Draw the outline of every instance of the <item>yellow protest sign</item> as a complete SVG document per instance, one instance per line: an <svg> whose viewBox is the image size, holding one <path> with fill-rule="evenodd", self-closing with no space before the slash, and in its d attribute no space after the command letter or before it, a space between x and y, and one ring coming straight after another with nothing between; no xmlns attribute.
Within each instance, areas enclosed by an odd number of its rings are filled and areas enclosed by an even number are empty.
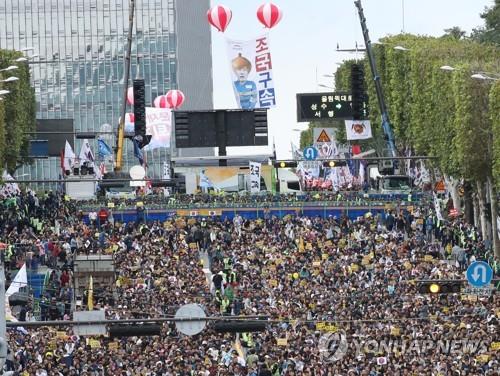
<svg viewBox="0 0 500 376"><path fill-rule="evenodd" d="M306 243L306 250L313 250L312 243Z"/></svg>
<svg viewBox="0 0 500 376"><path fill-rule="evenodd" d="M328 254L324 253L322 255L322 260L327 260L329 256Z"/></svg>
<svg viewBox="0 0 500 376"><path fill-rule="evenodd" d="M270 279L270 286L273 287L277 287L278 285L278 281L276 279L272 279L271 281Z"/></svg>
<svg viewBox="0 0 500 376"><path fill-rule="evenodd" d="M117 342L110 342L108 345L108 349L112 350L116 350L120 347L119 346Z"/></svg>
<svg viewBox="0 0 500 376"><path fill-rule="evenodd" d="M56 337L59 338L63 339L67 337L67 335L65 331L57 331L56 333Z"/></svg>
<svg viewBox="0 0 500 376"><path fill-rule="evenodd" d="M351 264L351 271L354 272L358 272L359 270L359 266L356 264Z"/></svg>
<svg viewBox="0 0 500 376"><path fill-rule="evenodd" d="M324 322L317 322L316 325L316 330L321 330L325 327L326 323Z"/></svg>
<svg viewBox="0 0 500 376"><path fill-rule="evenodd" d="M490 346L490 349L493 351L495 351L500 349L500 342L492 342Z"/></svg>
<svg viewBox="0 0 500 376"><path fill-rule="evenodd" d="M402 265L406 268L404 269L410 270L412 268L412 264L408 261L407 261Z"/></svg>
<svg viewBox="0 0 500 376"><path fill-rule="evenodd" d="M424 261L428 262L432 262L434 259L432 255L425 255L424 257Z"/></svg>
<svg viewBox="0 0 500 376"><path fill-rule="evenodd" d="M316 325L316 330L321 331L333 333L335 333L338 331L338 327L336 325L324 322L317 322Z"/></svg>
<svg viewBox="0 0 500 376"><path fill-rule="evenodd" d="M101 346L100 341L98 340L90 339L89 344L91 348L100 348Z"/></svg>
<svg viewBox="0 0 500 376"><path fill-rule="evenodd" d="M391 331L390 334L394 336L400 336L400 328L398 327L391 327Z"/></svg>
<svg viewBox="0 0 500 376"><path fill-rule="evenodd" d="M277 346L287 346L287 338L278 338L277 341Z"/></svg>
<svg viewBox="0 0 500 376"><path fill-rule="evenodd" d="M144 205L145 204L141 201L142 202L137 202L136 205L136 207L143 207Z"/></svg>
<svg viewBox="0 0 500 376"><path fill-rule="evenodd" d="M193 242L194 243L189 243L189 248L192 250L198 249L198 244Z"/></svg>
<svg viewBox="0 0 500 376"><path fill-rule="evenodd" d="M313 267L320 267L321 265L321 261L314 261L313 263Z"/></svg>
<svg viewBox="0 0 500 376"><path fill-rule="evenodd" d="M337 326L336 326L332 324L329 324L325 326L324 329L326 332L335 333L339 330L338 329Z"/></svg>
<svg viewBox="0 0 500 376"><path fill-rule="evenodd" d="M371 259L370 258L365 256L366 257L363 257L361 264L365 266L365 265L369 265L371 261Z"/></svg>
<svg viewBox="0 0 500 376"><path fill-rule="evenodd" d="M490 357L488 354L481 354L476 357L476 360L482 363L487 363L489 361Z"/></svg>
<svg viewBox="0 0 500 376"><path fill-rule="evenodd" d="M305 250L304 241L302 237L300 237L299 242L298 248L300 252L304 252Z"/></svg>
<svg viewBox="0 0 500 376"><path fill-rule="evenodd" d="M331 247L333 244L331 240L329 240L325 242L324 245L328 247Z"/></svg>

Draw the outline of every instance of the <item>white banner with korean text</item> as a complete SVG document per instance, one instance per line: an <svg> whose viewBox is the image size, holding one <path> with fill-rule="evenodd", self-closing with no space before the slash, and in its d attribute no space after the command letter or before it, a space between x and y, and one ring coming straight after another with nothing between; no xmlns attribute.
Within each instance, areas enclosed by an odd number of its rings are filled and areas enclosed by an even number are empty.
<svg viewBox="0 0 500 376"><path fill-rule="evenodd" d="M272 62L268 34L262 36L248 41L243 41L227 40L227 47L228 57L230 65L233 88L238 108L244 109L269 108L276 106L275 88L273 79Z"/></svg>
<svg viewBox="0 0 500 376"><path fill-rule="evenodd" d="M158 148L170 148L172 125L172 111L169 109L146 107L146 134L152 136L150 143L144 147L144 150L152 150Z"/></svg>
<svg viewBox="0 0 500 376"><path fill-rule="evenodd" d="M250 192L252 193L256 193L260 192L261 172L261 163L249 161L250 175Z"/></svg>

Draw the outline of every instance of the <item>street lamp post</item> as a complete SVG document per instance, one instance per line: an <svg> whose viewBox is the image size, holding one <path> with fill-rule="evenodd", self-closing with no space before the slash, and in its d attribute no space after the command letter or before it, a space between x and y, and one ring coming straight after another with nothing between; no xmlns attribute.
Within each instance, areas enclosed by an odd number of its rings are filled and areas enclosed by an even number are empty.
<svg viewBox="0 0 500 376"><path fill-rule="evenodd" d="M499 81L500 79L500 74L498 73L479 71L471 71L471 73L472 73L470 77L474 79L484 80L495 81ZM448 65L444 65L440 67L440 69L446 71L451 71L462 70L462 68L456 68Z"/></svg>

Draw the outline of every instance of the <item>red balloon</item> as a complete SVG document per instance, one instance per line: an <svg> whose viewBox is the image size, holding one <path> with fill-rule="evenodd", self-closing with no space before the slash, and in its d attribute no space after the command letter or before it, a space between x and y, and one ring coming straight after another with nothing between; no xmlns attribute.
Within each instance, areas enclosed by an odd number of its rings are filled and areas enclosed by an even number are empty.
<svg viewBox="0 0 500 376"><path fill-rule="evenodd" d="M163 95L156 97L154 101L154 107L159 108L168 108L167 96L166 95Z"/></svg>
<svg viewBox="0 0 500 376"><path fill-rule="evenodd" d="M182 106L183 102L184 104L185 97L182 91L178 90L169 90L166 95L167 107L170 108L176 109Z"/></svg>
<svg viewBox="0 0 500 376"><path fill-rule="evenodd" d="M129 87L127 91L127 101L129 105L133 105L134 103L134 96L133 87Z"/></svg>
<svg viewBox="0 0 500 376"><path fill-rule="evenodd" d="M270 29L275 26L279 23L283 15L282 11L279 7L272 3L267 3L260 6L257 11L257 17L260 22L266 27Z"/></svg>
<svg viewBox="0 0 500 376"><path fill-rule="evenodd" d="M224 32L228 26L232 18L232 11L224 5L219 5L213 7L207 11L207 15L208 21L211 25L218 29L220 32Z"/></svg>

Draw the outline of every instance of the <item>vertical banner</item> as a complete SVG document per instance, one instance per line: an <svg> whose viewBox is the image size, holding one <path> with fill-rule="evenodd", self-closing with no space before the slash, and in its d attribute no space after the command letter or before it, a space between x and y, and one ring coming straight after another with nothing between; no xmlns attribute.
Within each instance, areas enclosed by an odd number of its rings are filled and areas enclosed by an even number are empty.
<svg viewBox="0 0 500 376"><path fill-rule="evenodd" d="M146 107L146 134L152 136L150 143L144 147L144 150L152 150L158 148L170 148L170 143L172 127L172 111L169 109Z"/></svg>
<svg viewBox="0 0 500 376"><path fill-rule="evenodd" d="M170 180L171 178L171 171L170 162L166 160L163 165L163 180ZM170 188L169 187L165 187L164 190L164 194L165 196L169 196L170 192Z"/></svg>
<svg viewBox="0 0 500 376"><path fill-rule="evenodd" d="M269 108L276 106L275 90L274 86L272 70L272 62L269 44L269 36L266 34L258 38L247 41L241 41L227 40L227 48L235 97L238 107L242 109Z"/></svg>
<svg viewBox="0 0 500 376"><path fill-rule="evenodd" d="M256 193L260 192L261 170L261 163L249 161L250 173L250 192L252 193Z"/></svg>

